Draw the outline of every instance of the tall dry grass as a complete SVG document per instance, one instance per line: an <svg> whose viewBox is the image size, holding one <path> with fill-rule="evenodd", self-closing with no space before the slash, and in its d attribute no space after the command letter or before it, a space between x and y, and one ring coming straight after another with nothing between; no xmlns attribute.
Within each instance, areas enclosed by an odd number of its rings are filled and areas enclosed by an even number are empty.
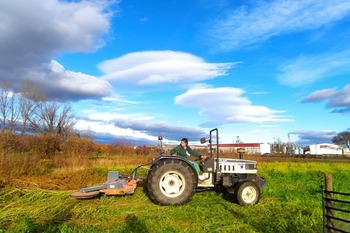
<svg viewBox="0 0 350 233"><path fill-rule="evenodd" d="M15 135L10 132L4 132L0 134L0 188L7 186L17 187L21 188L27 186L36 186L40 188L53 189L75 189L80 186L89 185L86 181L95 182L100 182L104 181L107 171L110 170L120 169L125 173L129 174L135 165L148 163L160 152L147 148L137 152L132 146L118 143L101 145L92 140L91 138L74 135L64 140L62 140L55 135L30 135L23 136Z"/></svg>
<svg viewBox="0 0 350 233"><path fill-rule="evenodd" d="M26 175L44 174L58 168L69 169L81 169L88 168L97 164L108 165L132 165L149 163L154 157L158 156L160 152L160 148L141 147L135 148L129 145L121 143L107 144L101 145L97 143L90 138L73 135L67 139L63 140L54 134L40 135L27 135L23 136L15 135L10 132L2 132L0 135L0 174L3 175L21 176ZM238 158L238 155L233 153L224 154L221 151L220 156L232 158ZM206 154L206 150L197 150L201 154Z"/></svg>

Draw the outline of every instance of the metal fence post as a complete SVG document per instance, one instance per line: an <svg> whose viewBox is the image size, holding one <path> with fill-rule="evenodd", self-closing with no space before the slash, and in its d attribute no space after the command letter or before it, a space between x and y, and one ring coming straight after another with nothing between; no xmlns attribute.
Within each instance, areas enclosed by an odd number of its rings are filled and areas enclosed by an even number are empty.
<svg viewBox="0 0 350 233"><path fill-rule="evenodd" d="M326 222L326 226L334 227L334 225L332 217L334 216L333 214L333 210L331 209L333 207L332 198L333 200L333 194L331 193L333 190L333 183L332 174L325 174L324 178L325 188L325 199L326 197L325 203L325 207ZM332 232L331 228L330 230L329 228L328 232ZM332 207L330 208L326 208L328 207ZM328 216L330 217L327 217Z"/></svg>

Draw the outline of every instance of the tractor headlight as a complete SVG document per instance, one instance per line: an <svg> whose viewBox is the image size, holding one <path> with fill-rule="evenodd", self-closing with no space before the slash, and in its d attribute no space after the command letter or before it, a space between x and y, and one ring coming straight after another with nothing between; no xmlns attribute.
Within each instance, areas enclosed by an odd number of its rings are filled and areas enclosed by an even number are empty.
<svg viewBox="0 0 350 233"><path fill-rule="evenodd" d="M253 170L257 169L257 165L255 164L246 164L246 170Z"/></svg>

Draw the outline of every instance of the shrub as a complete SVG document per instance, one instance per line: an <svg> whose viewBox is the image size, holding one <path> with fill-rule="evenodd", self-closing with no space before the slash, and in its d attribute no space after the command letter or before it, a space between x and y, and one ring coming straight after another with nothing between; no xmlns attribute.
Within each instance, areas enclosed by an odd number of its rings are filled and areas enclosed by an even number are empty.
<svg viewBox="0 0 350 233"><path fill-rule="evenodd" d="M13 151L16 147L16 140L14 134L10 131L4 131L0 133L0 149L1 153L6 153L10 151Z"/></svg>
<svg viewBox="0 0 350 233"><path fill-rule="evenodd" d="M75 135L70 137L63 142L60 147L62 152L67 154L68 156L73 157L78 157L79 159L88 157L99 153L99 145L91 139L89 138L80 138L79 136Z"/></svg>

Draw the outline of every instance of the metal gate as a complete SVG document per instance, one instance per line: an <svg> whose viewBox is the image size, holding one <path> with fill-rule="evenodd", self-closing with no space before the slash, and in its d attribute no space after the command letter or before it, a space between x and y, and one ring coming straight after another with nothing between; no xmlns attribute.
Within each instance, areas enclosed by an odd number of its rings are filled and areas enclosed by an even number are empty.
<svg viewBox="0 0 350 233"><path fill-rule="evenodd" d="M324 233L335 232L350 233L350 193L339 192L333 191L333 186L332 175L328 174L325 174L325 184L323 190L322 200L323 206L323 224Z"/></svg>

